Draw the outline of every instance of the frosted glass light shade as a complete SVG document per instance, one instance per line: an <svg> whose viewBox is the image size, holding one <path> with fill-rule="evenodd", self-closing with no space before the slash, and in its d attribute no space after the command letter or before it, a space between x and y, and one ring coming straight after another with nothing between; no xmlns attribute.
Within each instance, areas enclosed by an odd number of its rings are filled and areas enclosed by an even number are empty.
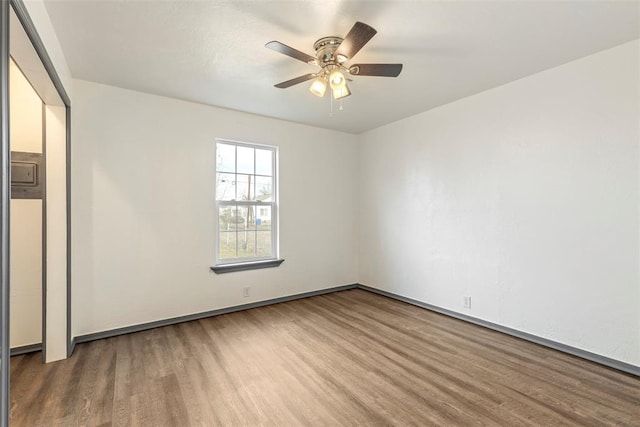
<svg viewBox="0 0 640 427"><path fill-rule="evenodd" d="M310 88L310 92L315 95L319 97L323 97L325 93L326 89L326 81L321 77L317 77L312 83Z"/></svg>
<svg viewBox="0 0 640 427"><path fill-rule="evenodd" d="M341 87L335 88L332 89L334 99L339 99L347 97L351 95L351 93L346 83Z"/></svg>

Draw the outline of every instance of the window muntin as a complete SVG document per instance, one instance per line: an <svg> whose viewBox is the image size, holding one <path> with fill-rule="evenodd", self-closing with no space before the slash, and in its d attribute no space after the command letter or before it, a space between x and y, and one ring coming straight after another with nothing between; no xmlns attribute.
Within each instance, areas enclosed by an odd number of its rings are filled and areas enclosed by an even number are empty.
<svg viewBox="0 0 640 427"><path fill-rule="evenodd" d="M276 174L277 148L273 147L218 139L216 143L216 180L215 193L217 218L216 223L216 265L277 259L277 219Z"/></svg>

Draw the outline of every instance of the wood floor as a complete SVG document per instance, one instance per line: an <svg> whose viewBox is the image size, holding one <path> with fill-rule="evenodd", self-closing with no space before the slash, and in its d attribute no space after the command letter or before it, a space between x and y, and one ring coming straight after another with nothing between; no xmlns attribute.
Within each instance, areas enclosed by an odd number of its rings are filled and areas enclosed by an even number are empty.
<svg viewBox="0 0 640 427"><path fill-rule="evenodd" d="M548 426L565 425L588 426L617 425L640 426L640 379L580 359L361 290L350 290L78 345L71 359L43 366L38 353L11 358L11 426L107 426L112 425L165 426L316 425L321 426L386 425L455 426L478 425L522 426L527 425Z"/></svg>

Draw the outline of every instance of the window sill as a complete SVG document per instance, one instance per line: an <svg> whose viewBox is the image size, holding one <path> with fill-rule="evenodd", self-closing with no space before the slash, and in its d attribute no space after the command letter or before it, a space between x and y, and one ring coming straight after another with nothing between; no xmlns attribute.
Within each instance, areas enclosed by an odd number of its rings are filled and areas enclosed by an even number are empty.
<svg viewBox="0 0 640 427"><path fill-rule="evenodd" d="M273 260L259 261L255 262L239 263L222 265L212 266L211 270L218 274L249 270L268 268L277 267L281 265L284 261L284 259L277 259Z"/></svg>

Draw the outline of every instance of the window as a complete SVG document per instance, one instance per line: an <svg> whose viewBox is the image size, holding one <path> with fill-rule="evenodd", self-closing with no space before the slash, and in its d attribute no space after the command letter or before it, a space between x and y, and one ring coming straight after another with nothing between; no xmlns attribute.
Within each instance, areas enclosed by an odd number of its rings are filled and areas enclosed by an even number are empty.
<svg viewBox="0 0 640 427"><path fill-rule="evenodd" d="M254 263L261 261L277 260L277 208L277 148L275 147L223 140L216 140L216 183L215 192L217 220L216 266L243 263ZM276 266L266 262L265 267Z"/></svg>

